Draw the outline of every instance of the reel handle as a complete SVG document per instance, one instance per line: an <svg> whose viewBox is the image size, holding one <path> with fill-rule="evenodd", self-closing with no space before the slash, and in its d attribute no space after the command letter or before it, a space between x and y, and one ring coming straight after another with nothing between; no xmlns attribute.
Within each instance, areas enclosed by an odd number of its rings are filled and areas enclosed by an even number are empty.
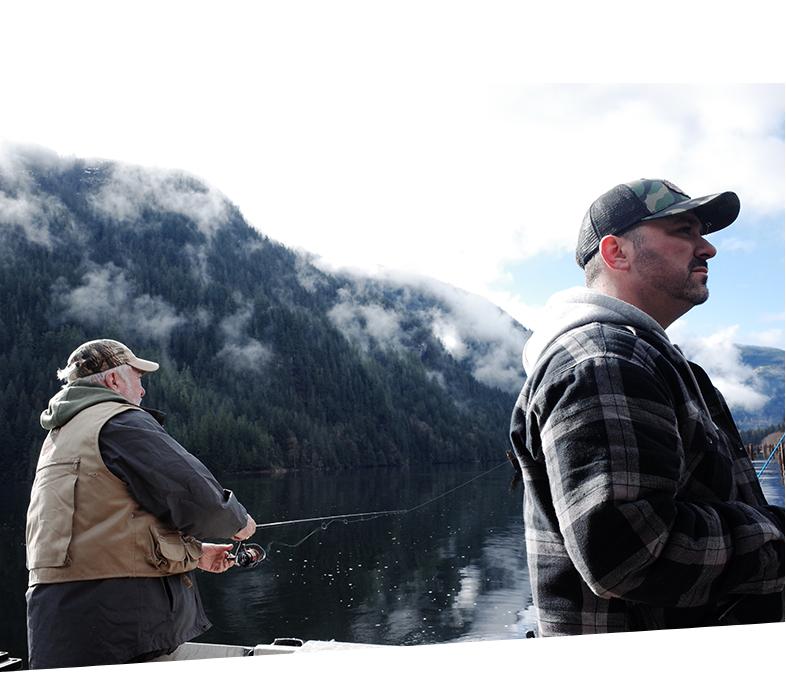
<svg viewBox="0 0 786 674"><path fill-rule="evenodd" d="M256 544L238 541L237 547L228 555L228 559L234 559L236 566L246 569L253 569L266 559L266 554L263 548Z"/></svg>

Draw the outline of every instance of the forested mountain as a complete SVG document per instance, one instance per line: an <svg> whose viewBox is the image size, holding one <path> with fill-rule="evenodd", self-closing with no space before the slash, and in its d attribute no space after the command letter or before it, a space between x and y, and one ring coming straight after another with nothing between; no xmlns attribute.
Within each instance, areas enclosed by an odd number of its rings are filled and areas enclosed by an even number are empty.
<svg viewBox="0 0 786 674"><path fill-rule="evenodd" d="M780 349L746 345L738 345L742 362L744 366L751 369L753 373L753 388L767 399L761 407L754 410L738 409L733 410L735 420L741 428L765 428L770 425L777 424L783 424L785 399L784 392L784 351Z"/></svg>
<svg viewBox="0 0 786 674"><path fill-rule="evenodd" d="M0 291L3 295L0 328L0 462L11 477L27 478L44 436L37 417L59 385L54 376L74 347L90 338L109 337L128 343L140 356L161 361L161 369L146 380L145 404L166 411L169 432L217 471L504 460L510 411L522 379L519 355L528 332L495 306L453 288L424 280L362 279L322 272L308 260L248 227L237 207L190 175L65 158L41 150L15 149L0 162Z"/></svg>
<svg viewBox="0 0 786 674"><path fill-rule="evenodd" d="M192 176L107 162L63 158L41 149L13 148L0 155L0 388L0 460L8 477L28 478L44 435L37 418L59 385L54 376L74 347L91 338L110 337L127 343L139 356L160 361L163 367L147 379L145 404L166 411L169 431L217 472L309 467L321 468L504 460L510 412L524 378L519 357L529 332L488 301L429 279L395 276L369 278L325 271L307 255L293 252L249 227L236 205ZM755 373L753 385L769 402L753 411L733 409L741 427L760 427L783 422L783 350L740 346L741 362Z"/></svg>

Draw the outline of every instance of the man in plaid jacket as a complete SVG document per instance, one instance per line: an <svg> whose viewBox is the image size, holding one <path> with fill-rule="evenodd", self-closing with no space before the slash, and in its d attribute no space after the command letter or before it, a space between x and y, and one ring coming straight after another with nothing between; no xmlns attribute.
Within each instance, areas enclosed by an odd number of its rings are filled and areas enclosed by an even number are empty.
<svg viewBox="0 0 786 674"><path fill-rule="evenodd" d="M576 261L584 269L587 287L560 292L549 301L546 323L528 340L523 357L528 378L515 407L511 423L511 437L525 482L524 510L528 564L541 636L779 621L783 619L784 555L784 508L768 506L725 401L699 366L686 360L664 331L673 321L707 298L708 260L718 252L703 236L732 224L739 212L739 200L732 191L693 199L665 180L639 180L613 188L593 202L581 225Z"/></svg>

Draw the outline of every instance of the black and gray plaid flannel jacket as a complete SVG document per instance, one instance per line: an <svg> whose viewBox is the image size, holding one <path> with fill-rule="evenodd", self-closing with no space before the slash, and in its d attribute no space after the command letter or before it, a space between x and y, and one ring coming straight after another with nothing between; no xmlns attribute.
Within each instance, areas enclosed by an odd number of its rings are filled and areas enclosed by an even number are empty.
<svg viewBox="0 0 786 674"><path fill-rule="evenodd" d="M540 634L561 635L714 625L719 623L766 622L783 620L784 552L783 509L768 505L725 402L702 369L688 361L665 338L624 326L594 322L568 331L551 344L522 389L511 420L511 438L523 472L527 558Z"/></svg>

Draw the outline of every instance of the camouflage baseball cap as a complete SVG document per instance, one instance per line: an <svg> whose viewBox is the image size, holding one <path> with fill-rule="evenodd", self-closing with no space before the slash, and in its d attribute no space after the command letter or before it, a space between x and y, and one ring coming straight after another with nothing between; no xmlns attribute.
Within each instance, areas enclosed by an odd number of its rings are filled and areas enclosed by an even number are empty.
<svg viewBox="0 0 786 674"><path fill-rule="evenodd" d="M133 353L127 346L117 341L109 339L99 339L84 343L70 354L66 367L58 372L58 376L70 382L80 378L108 370L123 364L128 364L135 368L144 372L155 372L159 367L158 363L138 358Z"/></svg>
<svg viewBox="0 0 786 674"><path fill-rule="evenodd" d="M605 235L621 233L638 223L692 211L704 225L703 234L712 233L728 226L737 218L740 208L739 197L732 191L692 199L682 190L667 180L640 179L635 181L618 185L601 196L593 202L585 215L580 229L576 252L577 263L583 268L591 257L597 252L600 241Z"/></svg>

